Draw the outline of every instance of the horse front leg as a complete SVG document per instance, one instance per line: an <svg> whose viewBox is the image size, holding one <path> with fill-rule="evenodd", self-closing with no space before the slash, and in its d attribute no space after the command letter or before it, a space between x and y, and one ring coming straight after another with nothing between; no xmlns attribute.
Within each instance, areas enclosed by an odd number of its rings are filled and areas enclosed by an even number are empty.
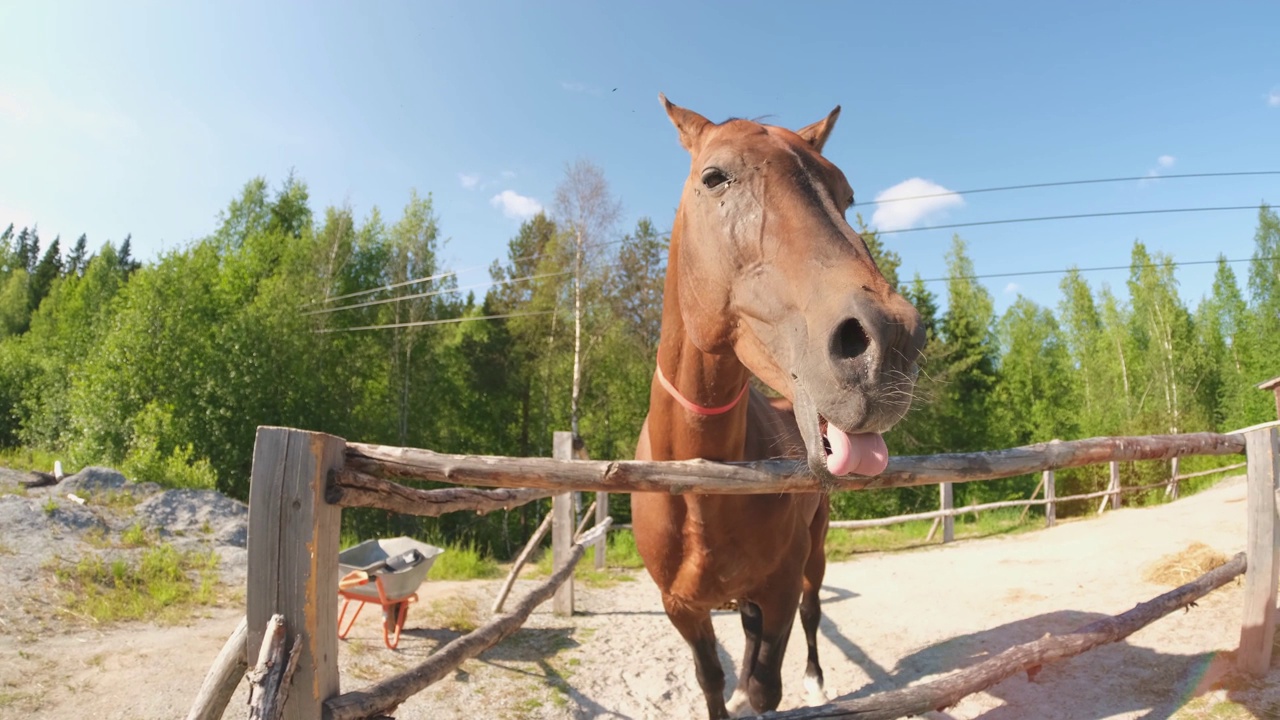
<svg viewBox="0 0 1280 720"><path fill-rule="evenodd" d="M825 704L830 701L824 687L824 678L818 654L817 635L821 620L821 612L819 596L824 578L826 562L825 553L825 542L828 526L829 505L825 501L820 504L817 514L810 526L810 553L805 565L803 576L803 589L799 612L807 646L807 659L804 683L808 705L815 706Z"/></svg>
<svg viewBox="0 0 1280 720"><path fill-rule="evenodd" d="M709 611L690 608L664 595L664 606L671 622L689 644L693 652L697 679L704 695L710 720L724 720L729 718L724 699L725 675L718 656L714 629Z"/></svg>

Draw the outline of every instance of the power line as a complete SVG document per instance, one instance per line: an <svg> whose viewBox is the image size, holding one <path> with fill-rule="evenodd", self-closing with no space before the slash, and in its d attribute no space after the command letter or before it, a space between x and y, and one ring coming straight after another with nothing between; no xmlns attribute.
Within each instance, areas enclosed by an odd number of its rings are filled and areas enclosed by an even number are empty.
<svg viewBox="0 0 1280 720"><path fill-rule="evenodd" d="M459 271L448 271L440 274L418 278L390 284L371 289L359 291L315 301L310 304L327 303L357 297L410 285L442 279L475 269L471 268Z"/></svg>
<svg viewBox="0 0 1280 720"><path fill-rule="evenodd" d="M1007 224L1074 219L1144 215L1179 213L1214 212L1225 211L1258 210L1259 205L1249 205L1245 206L1228 206L1121 211L1033 217L960 223L890 230L876 230L876 235L882 235L933 230Z"/></svg>
<svg viewBox="0 0 1280 720"><path fill-rule="evenodd" d="M1012 277L1055 274L1064 274L1074 271L1083 273L1099 271L1128 270L1138 266L1144 268L1170 266L1174 267L1198 265L1216 264L1221 261L1230 264L1255 261L1267 261L1280 258L1269 256L1263 256L1256 258L1244 258L1205 260L1159 263L1154 262L1111 266L1078 267L1050 270L1037 270L930 278L922 279L925 283ZM315 331L319 333L328 333L402 328L451 324L473 321L483 321L553 314L556 310L545 310L453 318L423 321L327 329Z"/></svg>
<svg viewBox="0 0 1280 720"><path fill-rule="evenodd" d="M451 324L472 321L482 321L551 314L555 311L548 310L546 311L538 311L498 314L479 316L465 316L454 318L398 323L341 328L323 329L315 332L319 333L351 332L356 331L418 327Z"/></svg>
<svg viewBox="0 0 1280 720"><path fill-rule="evenodd" d="M1222 177L1280 175L1280 171L1241 171L1234 172L1189 173L1149 176L1118 177L1036 183L951 191L925 194L903 197L888 198L857 203L859 207L867 205L877 205L957 195L970 195L975 194L1029 189L1094 184L1126 182L1147 180Z"/></svg>
<svg viewBox="0 0 1280 720"><path fill-rule="evenodd" d="M420 299L467 290L505 285L520 281L533 280L570 274L570 270L556 273L550 273L475 284L468 286L452 288L446 288L420 293L368 301L349 305L319 309L302 313L304 315L313 315L326 314L346 310L356 309L409 300Z"/></svg>
<svg viewBox="0 0 1280 720"><path fill-rule="evenodd" d="M942 277L922 279L921 282L945 282L953 280L968 280L1058 274L1065 274L1072 271L1085 272L1121 270L1127 270L1137 267L1145 268L1171 266L1176 267L1185 266L1215 264L1219 262L1233 263L1250 262L1254 260L1268 261L1274 258L1268 256L1257 258L1247 258L1204 260L1163 263L1152 262L1146 263L1109 266L1101 266L1081 268L1077 267L1051 270L1040 270Z"/></svg>

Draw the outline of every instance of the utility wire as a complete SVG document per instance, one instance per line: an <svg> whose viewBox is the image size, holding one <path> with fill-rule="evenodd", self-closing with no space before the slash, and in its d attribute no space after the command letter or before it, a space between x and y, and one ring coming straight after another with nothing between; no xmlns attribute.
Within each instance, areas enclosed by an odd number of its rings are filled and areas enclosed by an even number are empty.
<svg viewBox="0 0 1280 720"><path fill-rule="evenodd" d="M465 316L454 318L387 324L340 328L323 329L315 332L322 333L351 332L369 330L406 328L460 323L471 321L482 321L551 314L555 311L548 310L546 311L538 311L498 314L479 316Z"/></svg>
<svg viewBox="0 0 1280 720"><path fill-rule="evenodd" d="M964 195L1040 188L1150 180L1169 179L1280 175L1280 170L1266 171L1218 172L1204 173L1189 173L1149 176L1117 177L1024 184L932 193L903 197L896 197L857 203L857 206L876 205L957 195Z"/></svg>
<svg viewBox="0 0 1280 720"><path fill-rule="evenodd" d="M447 324L473 321L492 320L552 314L554 310L521 312L482 316L470 316L446 319L319 330L318 333L326 333L400 328ZM1038 270L929 278L920 281L928 283L956 280L969 280L1055 274L1064 274L1074 271L1083 273L1088 272L1132 269L1135 265L1131 263L1127 265L1085 267L1076 267L1052 270ZM1222 261L1230 264L1256 261L1268 261L1280 258L1280 256L1264 256L1256 258L1241 258L1171 262L1166 264L1173 267L1214 264ZM1136 265L1136 267L1164 267L1166 263L1149 262Z"/></svg>
<svg viewBox="0 0 1280 720"><path fill-rule="evenodd" d="M462 272L467 272L477 268L469 268L458 271L449 271L435 275L412 279L396 283L389 284L366 290L359 291L315 301L311 304L330 303L345 299L353 298L410 285L442 279L457 275Z"/></svg>
<svg viewBox="0 0 1280 720"><path fill-rule="evenodd" d="M1174 267L1200 265L1216 264L1221 261L1229 264L1255 261L1253 260L1266 261L1273 259L1270 255L1257 258L1242 258L1188 261L1164 263L1152 262L1137 264L1087 267L1083 268L1075 267L1065 269L1025 271L941 277L922 279L922 282L945 282L953 280L969 280L1012 277L1058 274L1065 274L1073 271L1084 272L1123 270L1128 270L1137 267L1145 268L1170 266Z"/></svg>
<svg viewBox="0 0 1280 720"><path fill-rule="evenodd" d="M320 309L304 312L303 315L318 315L391 303L437 296L445 294L467 290L505 285L521 281L534 280L571 274L571 271L564 271L489 282L454 288L444 288L426 292L368 301L354 304Z"/></svg>
<svg viewBox="0 0 1280 720"><path fill-rule="evenodd" d="M933 230L1020 223L1089 218L1181 213L1212 212L1225 211L1258 210L1259 205L1247 205L1245 206L1230 206L1136 210L1033 217L971 222L889 230L876 230L876 235L882 235Z"/></svg>

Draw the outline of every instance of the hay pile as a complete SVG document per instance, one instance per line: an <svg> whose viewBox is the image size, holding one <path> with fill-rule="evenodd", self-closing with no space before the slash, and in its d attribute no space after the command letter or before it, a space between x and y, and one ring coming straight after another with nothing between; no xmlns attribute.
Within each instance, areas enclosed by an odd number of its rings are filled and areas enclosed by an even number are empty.
<svg viewBox="0 0 1280 720"><path fill-rule="evenodd" d="M1143 578L1151 583L1176 587L1192 581L1213 569L1228 562L1229 557L1200 542L1193 542L1183 551L1164 556L1146 568Z"/></svg>

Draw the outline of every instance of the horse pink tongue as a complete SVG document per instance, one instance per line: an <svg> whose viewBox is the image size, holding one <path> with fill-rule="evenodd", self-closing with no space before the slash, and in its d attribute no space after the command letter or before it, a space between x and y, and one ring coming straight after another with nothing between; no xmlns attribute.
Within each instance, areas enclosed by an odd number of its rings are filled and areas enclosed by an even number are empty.
<svg viewBox="0 0 1280 720"><path fill-rule="evenodd" d="M828 422L825 434L832 453L826 458L828 469L833 475L840 476L850 474L873 476L883 472L887 466L889 454L883 437L877 433L863 433L850 435Z"/></svg>

